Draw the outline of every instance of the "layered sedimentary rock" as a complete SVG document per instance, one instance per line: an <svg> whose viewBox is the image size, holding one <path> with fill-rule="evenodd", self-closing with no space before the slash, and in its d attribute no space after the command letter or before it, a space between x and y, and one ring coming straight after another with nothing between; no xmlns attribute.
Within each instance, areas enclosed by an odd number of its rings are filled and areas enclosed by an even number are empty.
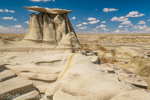
<svg viewBox="0 0 150 100"><path fill-rule="evenodd" d="M65 10L56 8L55 9L45 8L33 6L31 7L23 7L30 10L34 10L34 11L46 13L51 14L58 14L69 13L73 12L71 10L67 10L63 9Z"/></svg>
<svg viewBox="0 0 150 100"><path fill-rule="evenodd" d="M80 48L81 50L82 48L78 40L75 32L72 26L67 14L72 12L72 11L57 9L40 8L38 7L26 7L24 8L32 10L37 11L41 12L37 15L34 13L30 15L30 20L28 30L26 35L24 39L25 40L29 40L40 41L43 43L47 43L51 45L55 45L55 48L52 49L63 51L66 52L79 52Z"/></svg>
<svg viewBox="0 0 150 100"><path fill-rule="evenodd" d="M89 100L94 99L92 100L100 99L105 100L107 97L107 100L121 100L119 99L124 100L129 99L134 100L149 100L150 98L150 94L146 89L147 83L137 75L112 64L104 64L98 65L91 62L90 57L79 54L74 55L73 59L72 60L72 64L70 59L73 54L69 53L58 53L60 54L53 55L49 55L42 57L38 57L31 60L32 61L23 65L7 65L8 68L11 68L17 72L23 77L33 81L35 85L35 87L39 89L40 94L45 94L49 99L64 100L74 100L78 99ZM68 68L67 65L71 65ZM42 99L45 100L49 100L47 99ZM57 80L60 79L59 81Z"/></svg>
<svg viewBox="0 0 150 100"><path fill-rule="evenodd" d="M33 85L32 81L30 81L22 77L16 75L18 74L14 73L16 72L5 67L5 63L3 66L3 64L1 65L0 63L0 100L28 100L26 99L30 100L34 99L35 100L40 100L38 99L42 97L40 95L39 93L35 88Z"/></svg>

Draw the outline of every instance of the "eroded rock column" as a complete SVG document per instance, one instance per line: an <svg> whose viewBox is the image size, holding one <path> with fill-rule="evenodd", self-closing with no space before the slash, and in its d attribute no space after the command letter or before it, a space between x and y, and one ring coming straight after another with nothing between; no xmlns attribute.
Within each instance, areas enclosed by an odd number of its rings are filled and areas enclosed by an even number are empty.
<svg viewBox="0 0 150 100"><path fill-rule="evenodd" d="M61 52L65 51L63 52L69 51L67 52L78 53L81 49L82 51L82 47L79 42L77 38L76 34L72 25L68 17L68 14L66 10L61 10L55 9L57 10L51 10L54 11L58 10L57 14L56 12L54 13L50 12L44 13L46 12L41 12L37 15L34 13L30 15L30 20L27 33L24 39L29 40L41 40L41 43L43 43L42 47L48 46L47 44L55 46L52 48ZM59 11L63 11L61 12Z"/></svg>
<svg viewBox="0 0 150 100"><path fill-rule="evenodd" d="M48 42L50 42L52 44L56 44L56 34L53 20L48 16L49 15L45 13L43 17L43 41Z"/></svg>
<svg viewBox="0 0 150 100"><path fill-rule="evenodd" d="M30 15L30 19L29 23L28 30L25 37L23 38L26 40L39 40L37 41L42 40L42 34L40 28L39 22L38 19L38 15L37 15L34 13Z"/></svg>

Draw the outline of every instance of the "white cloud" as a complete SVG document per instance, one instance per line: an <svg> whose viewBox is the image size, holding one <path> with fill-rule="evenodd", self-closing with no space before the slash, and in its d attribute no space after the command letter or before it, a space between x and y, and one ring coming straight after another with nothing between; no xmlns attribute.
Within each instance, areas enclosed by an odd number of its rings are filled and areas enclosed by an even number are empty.
<svg viewBox="0 0 150 100"><path fill-rule="evenodd" d="M0 25L0 30L6 30L10 28L8 27L4 27Z"/></svg>
<svg viewBox="0 0 150 100"><path fill-rule="evenodd" d="M107 26L102 24L100 26L96 26L96 27L97 28L93 29L94 31L98 29L99 28L105 28Z"/></svg>
<svg viewBox="0 0 150 100"><path fill-rule="evenodd" d="M139 26L139 29L144 30L142 29L146 29L149 28L145 25L141 26Z"/></svg>
<svg viewBox="0 0 150 100"><path fill-rule="evenodd" d="M90 17L86 20L92 21L96 20L96 18Z"/></svg>
<svg viewBox="0 0 150 100"><path fill-rule="evenodd" d="M121 33L124 32L118 29L116 29L114 33Z"/></svg>
<svg viewBox="0 0 150 100"><path fill-rule="evenodd" d="M131 28L136 29L140 27L136 25L135 25Z"/></svg>
<svg viewBox="0 0 150 100"><path fill-rule="evenodd" d="M16 11L12 10L4 9L0 9L0 12L9 12L14 13Z"/></svg>
<svg viewBox="0 0 150 100"><path fill-rule="evenodd" d="M131 24L127 25L124 27L129 27L130 25Z"/></svg>
<svg viewBox="0 0 150 100"><path fill-rule="evenodd" d="M85 26L83 27L79 27L79 29L87 29L87 27Z"/></svg>
<svg viewBox="0 0 150 100"><path fill-rule="evenodd" d="M150 32L150 28L149 28L147 29L145 30L149 32Z"/></svg>
<svg viewBox="0 0 150 100"><path fill-rule="evenodd" d="M27 31L27 29L25 29L21 26L20 25L16 25L9 27L5 27L0 25L0 33L26 33Z"/></svg>
<svg viewBox="0 0 150 100"><path fill-rule="evenodd" d="M146 21L150 21L150 19L148 20Z"/></svg>
<svg viewBox="0 0 150 100"><path fill-rule="evenodd" d="M14 18L13 20L17 21L18 20Z"/></svg>
<svg viewBox="0 0 150 100"><path fill-rule="evenodd" d="M56 0L29 0L35 2L39 2L43 1L44 2L53 1L54 2Z"/></svg>
<svg viewBox="0 0 150 100"><path fill-rule="evenodd" d="M131 21L125 21L120 24L124 25L132 25Z"/></svg>
<svg viewBox="0 0 150 100"><path fill-rule="evenodd" d="M144 20L140 21L139 22L138 24L146 24Z"/></svg>
<svg viewBox="0 0 150 100"><path fill-rule="evenodd" d="M7 20L9 19L10 20L14 19L12 18L14 17L2 17L2 19Z"/></svg>
<svg viewBox="0 0 150 100"><path fill-rule="evenodd" d="M123 21L127 21L129 19L127 18L126 18L122 16L121 17L117 18L119 17L114 17L110 20L113 21L119 21L119 22Z"/></svg>
<svg viewBox="0 0 150 100"><path fill-rule="evenodd" d="M50 1L52 0L41 0L44 2Z"/></svg>
<svg viewBox="0 0 150 100"><path fill-rule="evenodd" d="M104 31L109 31L109 29L103 28Z"/></svg>
<svg viewBox="0 0 150 100"><path fill-rule="evenodd" d="M75 15L74 17L70 18L74 20L75 19L76 19Z"/></svg>
<svg viewBox="0 0 150 100"><path fill-rule="evenodd" d="M100 27L103 28L107 26L102 24L98 27Z"/></svg>
<svg viewBox="0 0 150 100"><path fill-rule="evenodd" d="M146 28L148 29L141 30L137 30L130 32L133 33L150 33L150 28Z"/></svg>
<svg viewBox="0 0 150 100"><path fill-rule="evenodd" d="M93 20L95 21L90 21L89 24L95 24L99 22L101 20Z"/></svg>
<svg viewBox="0 0 150 100"><path fill-rule="evenodd" d="M101 23L106 23L106 21L102 21Z"/></svg>
<svg viewBox="0 0 150 100"><path fill-rule="evenodd" d="M137 11L131 11L133 12L128 12L130 13L125 16L128 17L140 17L146 15L144 14L139 14L139 12Z"/></svg>
<svg viewBox="0 0 150 100"><path fill-rule="evenodd" d="M97 10L96 8L95 10Z"/></svg>
<svg viewBox="0 0 150 100"><path fill-rule="evenodd" d="M4 10L2 9L0 9L0 12L4 12Z"/></svg>
<svg viewBox="0 0 150 100"><path fill-rule="evenodd" d="M15 25L10 27L17 28L22 28L22 26L20 25Z"/></svg>
<svg viewBox="0 0 150 100"><path fill-rule="evenodd" d="M118 11L118 9L112 8L104 8L103 11L106 12L114 11Z"/></svg>
<svg viewBox="0 0 150 100"><path fill-rule="evenodd" d="M75 26L78 27L82 26L82 24L78 24L78 25Z"/></svg>
<svg viewBox="0 0 150 100"><path fill-rule="evenodd" d="M39 2L43 0L29 0L35 2Z"/></svg>
<svg viewBox="0 0 150 100"><path fill-rule="evenodd" d="M122 24L121 26L120 24L118 28L123 28Z"/></svg>
<svg viewBox="0 0 150 100"><path fill-rule="evenodd" d="M89 24L86 22L81 23L84 25L85 25Z"/></svg>
<svg viewBox="0 0 150 100"><path fill-rule="evenodd" d="M125 33L130 33L128 30L128 28L126 28L124 32Z"/></svg>
<svg viewBox="0 0 150 100"><path fill-rule="evenodd" d="M16 11L5 9L5 12L9 12L14 13Z"/></svg>
<svg viewBox="0 0 150 100"><path fill-rule="evenodd" d="M25 21L24 23L29 24L29 21Z"/></svg>

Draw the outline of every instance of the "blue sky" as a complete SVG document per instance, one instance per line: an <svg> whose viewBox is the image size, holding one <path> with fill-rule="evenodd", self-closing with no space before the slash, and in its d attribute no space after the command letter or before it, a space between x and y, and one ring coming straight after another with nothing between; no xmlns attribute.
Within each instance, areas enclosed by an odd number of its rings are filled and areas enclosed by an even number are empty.
<svg viewBox="0 0 150 100"><path fill-rule="evenodd" d="M86 34L93 33L150 33L150 0L1 0L0 3L0 33L26 33L28 27L28 23L30 15L30 14L34 12L25 9L23 6L35 6L53 8L58 8L62 9L73 10L73 12L68 15L74 28L77 34L78 33L88 33Z"/></svg>

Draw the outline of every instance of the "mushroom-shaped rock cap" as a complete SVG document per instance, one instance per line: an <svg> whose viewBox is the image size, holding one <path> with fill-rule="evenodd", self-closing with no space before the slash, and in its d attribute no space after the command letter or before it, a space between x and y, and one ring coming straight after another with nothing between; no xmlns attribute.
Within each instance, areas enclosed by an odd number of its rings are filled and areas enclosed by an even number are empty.
<svg viewBox="0 0 150 100"><path fill-rule="evenodd" d="M56 9L44 8L35 6L33 7L24 7L24 8L35 11L40 12L52 14L58 14L71 13L73 11L69 10L61 9L54 8Z"/></svg>

